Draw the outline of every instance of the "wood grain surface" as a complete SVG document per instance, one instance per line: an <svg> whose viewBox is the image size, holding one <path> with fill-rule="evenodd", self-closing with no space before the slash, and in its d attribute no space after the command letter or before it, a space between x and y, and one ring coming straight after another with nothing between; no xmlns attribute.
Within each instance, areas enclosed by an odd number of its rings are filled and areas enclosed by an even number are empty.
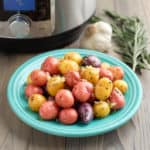
<svg viewBox="0 0 150 150"><path fill-rule="evenodd" d="M144 94L142 102L140 108L134 117L130 121L120 128L116 130L106 134L87 138L64 138L45 134L37 131L26 125L19 120L13 113L8 105L7 100L6 93L7 83L10 77L14 70L26 60L30 58L36 54L12 54L0 52L0 150L150 150L150 94L149 89L150 91L150 72L144 71L142 76L139 76L143 87ZM97 0L97 15L101 16L104 9L115 10L120 13L126 15L138 15L142 19L145 24L149 37L150 35L150 0ZM70 46L73 47L77 47L76 43Z"/></svg>

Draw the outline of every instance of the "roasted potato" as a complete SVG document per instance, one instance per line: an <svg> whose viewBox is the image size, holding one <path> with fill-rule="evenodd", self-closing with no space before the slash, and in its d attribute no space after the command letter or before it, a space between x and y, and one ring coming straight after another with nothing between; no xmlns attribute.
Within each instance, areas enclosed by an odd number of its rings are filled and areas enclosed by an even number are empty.
<svg viewBox="0 0 150 150"><path fill-rule="evenodd" d="M115 80L119 80L123 79L124 75L124 73L123 69L119 66L113 66L108 69L112 72L112 73L114 77L114 82Z"/></svg>
<svg viewBox="0 0 150 150"><path fill-rule="evenodd" d="M81 78L85 79L90 82L94 84L94 85L98 82L99 78L99 68L95 68L91 66L87 66L82 68L80 73L81 77Z"/></svg>
<svg viewBox="0 0 150 150"><path fill-rule="evenodd" d="M93 107L95 117L99 117L97 118L102 117L100 118L108 116L110 112L111 108L110 110L110 107L108 103L104 101L99 101L101 102L95 102L94 106Z"/></svg>
<svg viewBox="0 0 150 150"><path fill-rule="evenodd" d="M85 66L91 66L96 67L100 67L100 61L97 57L93 55L88 55L90 56L85 56L82 61L82 65Z"/></svg>
<svg viewBox="0 0 150 150"><path fill-rule="evenodd" d="M65 84L65 78L60 76L53 76L55 77L51 77L48 81L46 87L47 91L51 96L55 96L56 94L59 90L64 88Z"/></svg>
<svg viewBox="0 0 150 150"><path fill-rule="evenodd" d="M98 82L95 87L95 95L97 99L102 101L107 100L111 93L112 92L113 84L111 80L107 78L101 78Z"/></svg>
<svg viewBox="0 0 150 150"><path fill-rule="evenodd" d="M59 71L64 75L70 71L79 71L79 65L74 61L65 59L61 61L60 60L59 67Z"/></svg>
<svg viewBox="0 0 150 150"><path fill-rule="evenodd" d="M43 95L39 94L33 94L33 95L29 97L28 102L29 108L33 111L38 112L41 106L45 101L46 103L46 99Z"/></svg>
<svg viewBox="0 0 150 150"><path fill-rule="evenodd" d="M64 55L64 59L67 59L75 61L77 64L80 64L82 60L82 58L80 54L76 52L69 52Z"/></svg>
<svg viewBox="0 0 150 150"><path fill-rule="evenodd" d="M126 81L122 80L116 80L117 81L114 81L113 85L115 86L113 87L117 87L122 93L125 93L127 90L128 89L128 85Z"/></svg>

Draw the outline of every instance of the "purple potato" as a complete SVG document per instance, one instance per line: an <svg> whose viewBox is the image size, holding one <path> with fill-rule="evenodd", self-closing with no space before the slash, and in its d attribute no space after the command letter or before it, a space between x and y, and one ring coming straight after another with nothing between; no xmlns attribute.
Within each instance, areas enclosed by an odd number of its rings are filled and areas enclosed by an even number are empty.
<svg viewBox="0 0 150 150"><path fill-rule="evenodd" d="M82 103L79 107L78 111L79 115L79 117L82 123L88 124L89 122L93 120L94 116L93 109L92 107L89 103L85 102L87 103Z"/></svg>
<svg viewBox="0 0 150 150"><path fill-rule="evenodd" d="M83 66L87 66L100 67L100 61L97 57L93 55L88 55L90 56L85 56L83 59L82 64Z"/></svg>

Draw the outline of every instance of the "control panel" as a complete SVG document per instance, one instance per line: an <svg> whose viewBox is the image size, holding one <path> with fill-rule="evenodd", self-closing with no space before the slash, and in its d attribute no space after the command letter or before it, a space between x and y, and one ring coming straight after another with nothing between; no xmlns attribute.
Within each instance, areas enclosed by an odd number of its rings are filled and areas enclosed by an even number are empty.
<svg viewBox="0 0 150 150"><path fill-rule="evenodd" d="M8 0L3 0L3 7L5 11L35 11L35 0L23 0L25 1L19 0L10 0L12 1Z"/></svg>
<svg viewBox="0 0 150 150"><path fill-rule="evenodd" d="M31 37L39 37L46 36L51 34L53 29L53 21L51 8L52 6L52 0L1 0L0 3L0 37L14 37L18 38Z"/></svg>

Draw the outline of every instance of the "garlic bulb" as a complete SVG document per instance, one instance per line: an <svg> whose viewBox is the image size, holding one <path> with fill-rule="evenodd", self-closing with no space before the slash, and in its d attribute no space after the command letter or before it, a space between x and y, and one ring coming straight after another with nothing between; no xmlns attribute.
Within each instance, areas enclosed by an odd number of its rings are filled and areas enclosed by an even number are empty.
<svg viewBox="0 0 150 150"><path fill-rule="evenodd" d="M111 25L105 22L100 21L100 22L95 23L96 27L97 27L97 31L101 33L106 34L112 36L112 29Z"/></svg>
<svg viewBox="0 0 150 150"><path fill-rule="evenodd" d="M101 52L105 52L109 50L111 47L112 28L110 24L100 21L101 22L98 22L94 24L89 25L85 31L85 32L82 38L81 39L80 43L80 47L90 49L100 50Z"/></svg>

